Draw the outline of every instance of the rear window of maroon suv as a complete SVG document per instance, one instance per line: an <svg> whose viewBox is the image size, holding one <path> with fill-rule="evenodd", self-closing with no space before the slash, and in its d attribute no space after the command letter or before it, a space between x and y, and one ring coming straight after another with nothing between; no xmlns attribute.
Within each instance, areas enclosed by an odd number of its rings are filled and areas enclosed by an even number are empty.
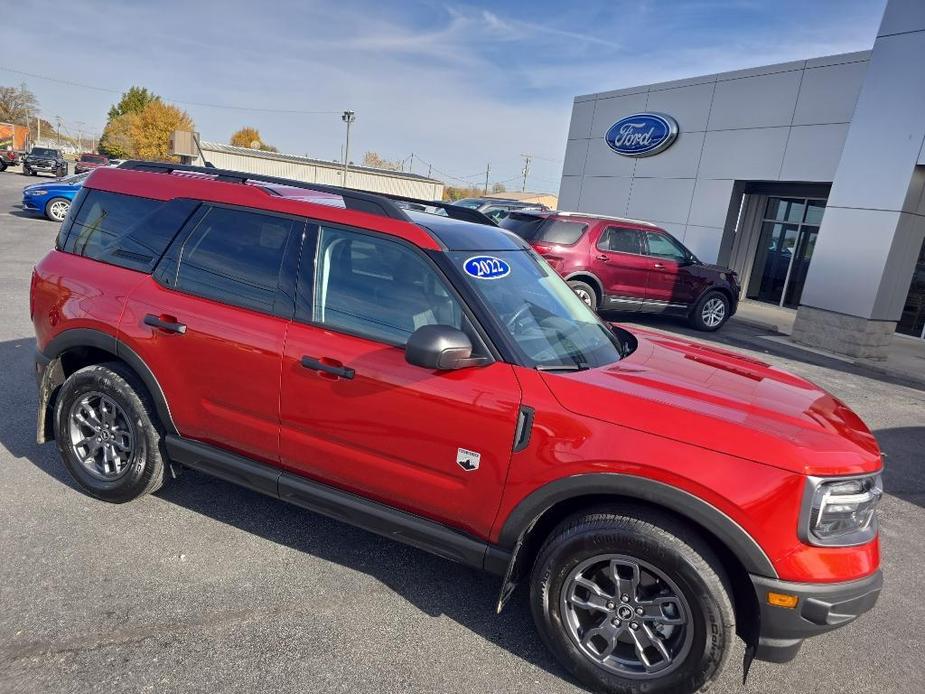
<svg viewBox="0 0 925 694"><path fill-rule="evenodd" d="M561 245L573 245L579 240L587 228L587 224L573 221L516 213L512 213L499 223L501 227L513 232L529 243L539 243Z"/></svg>

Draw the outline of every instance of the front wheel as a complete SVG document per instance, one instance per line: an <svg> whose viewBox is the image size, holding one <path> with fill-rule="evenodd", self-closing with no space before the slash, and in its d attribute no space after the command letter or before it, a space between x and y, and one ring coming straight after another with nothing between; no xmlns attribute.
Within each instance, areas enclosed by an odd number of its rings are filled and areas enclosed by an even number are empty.
<svg viewBox="0 0 925 694"><path fill-rule="evenodd" d="M542 640L568 670L592 690L620 694L696 692L718 677L730 653L736 627L729 589L720 563L703 540L672 518L642 509L631 514L604 509L566 519L547 539L537 557L531 579L531 610Z"/></svg>
<svg viewBox="0 0 925 694"><path fill-rule="evenodd" d="M591 286L584 282L576 280L568 281L569 286L581 300L593 310L596 311L597 307L597 294Z"/></svg>
<svg viewBox="0 0 925 694"><path fill-rule="evenodd" d="M694 307L689 318L692 327L699 330L710 332L718 330L730 317L730 302L724 293L713 290L704 294Z"/></svg>
<svg viewBox="0 0 925 694"><path fill-rule="evenodd" d="M23 164L22 171L22 175L27 176L31 175L31 173L29 169L24 165Z"/></svg>
<svg viewBox="0 0 925 694"><path fill-rule="evenodd" d="M66 198L52 198L46 205L45 210L45 214L48 219L55 222L62 222L65 218L69 210L70 203Z"/></svg>
<svg viewBox="0 0 925 694"><path fill-rule="evenodd" d="M149 394L139 378L121 363L110 362L85 367L72 373L61 387L56 401L54 417L55 440L65 466L80 486L91 495L113 503L126 502L156 490L164 484L166 456L162 449L162 430Z"/></svg>

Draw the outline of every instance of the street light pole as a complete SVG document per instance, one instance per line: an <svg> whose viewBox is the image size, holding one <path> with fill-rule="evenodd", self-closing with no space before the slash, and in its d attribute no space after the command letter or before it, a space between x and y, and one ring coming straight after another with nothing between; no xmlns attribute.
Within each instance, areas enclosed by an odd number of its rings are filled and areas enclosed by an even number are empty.
<svg viewBox="0 0 925 694"><path fill-rule="evenodd" d="M355 120L355 111L346 110L343 112L342 119L346 125L346 137L344 155L343 182L344 187L347 187L348 164L349 160L350 126Z"/></svg>

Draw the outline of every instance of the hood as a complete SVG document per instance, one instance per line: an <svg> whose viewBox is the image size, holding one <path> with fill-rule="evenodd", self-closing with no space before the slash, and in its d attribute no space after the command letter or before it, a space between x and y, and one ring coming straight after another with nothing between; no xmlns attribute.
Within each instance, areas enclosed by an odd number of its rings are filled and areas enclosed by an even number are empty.
<svg viewBox="0 0 925 694"><path fill-rule="evenodd" d="M59 179L56 180L28 185L23 188L23 192L30 190L37 190L58 191L71 190L80 186L83 182L75 183L67 183L63 182Z"/></svg>
<svg viewBox="0 0 925 694"><path fill-rule="evenodd" d="M636 351L616 364L574 373L543 373L543 378L559 403L575 413L803 474L824 475L856 474L875 471L882 466L877 442L859 417L838 399L812 383L763 362L688 341L634 328L632 332L639 342Z"/></svg>

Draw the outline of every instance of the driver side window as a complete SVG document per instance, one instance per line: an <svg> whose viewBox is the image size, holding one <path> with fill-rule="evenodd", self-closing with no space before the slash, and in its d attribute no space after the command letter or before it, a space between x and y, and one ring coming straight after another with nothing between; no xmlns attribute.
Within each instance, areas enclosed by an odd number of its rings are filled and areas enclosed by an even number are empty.
<svg viewBox="0 0 925 694"><path fill-rule="evenodd" d="M648 255L667 259L682 262L687 259L687 253L667 235L656 232L645 232Z"/></svg>
<svg viewBox="0 0 925 694"><path fill-rule="evenodd" d="M414 331L425 325L445 325L465 330L466 321L461 307L442 279L422 257L402 244L373 236L349 231L322 227L319 231L311 321L377 341L403 346Z"/></svg>

